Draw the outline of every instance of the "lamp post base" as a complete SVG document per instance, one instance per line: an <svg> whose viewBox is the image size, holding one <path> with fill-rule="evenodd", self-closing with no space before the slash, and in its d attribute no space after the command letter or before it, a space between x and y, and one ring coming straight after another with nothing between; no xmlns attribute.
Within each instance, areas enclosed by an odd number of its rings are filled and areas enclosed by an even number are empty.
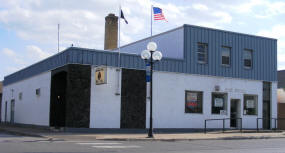
<svg viewBox="0 0 285 153"><path fill-rule="evenodd" d="M152 130L150 128L149 130L147 139L148 138L153 138L154 137L153 134Z"/></svg>

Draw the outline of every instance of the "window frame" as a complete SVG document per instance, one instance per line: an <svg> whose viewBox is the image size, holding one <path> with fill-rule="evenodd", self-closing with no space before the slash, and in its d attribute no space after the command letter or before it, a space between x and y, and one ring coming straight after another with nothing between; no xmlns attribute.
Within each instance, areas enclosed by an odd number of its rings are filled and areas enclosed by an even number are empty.
<svg viewBox="0 0 285 153"><path fill-rule="evenodd" d="M253 67L253 51L254 50L250 49L245 48L243 51L243 67L246 69L252 69ZM245 56L245 52L250 52L251 58L251 66L250 67L245 65L245 60L246 60Z"/></svg>
<svg viewBox="0 0 285 153"><path fill-rule="evenodd" d="M19 101L21 101L23 98L23 93L21 92L20 91L19 95L18 99L19 97Z"/></svg>
<svg viewBox="0 0 285 153"><path fill-rule="evenodd" d="M39 97L41 96L41 88L37 88L36 91L36 96Z"/></svg>
<svg viewBox="0 0 285 153"><path fill-rule="evenodd" d="M185 90L185 97L184 104L185 102L184 107L184 113L187 114L203 114L204 113L203 108L203 98L204 100L203 96L203 94L204 96L203 91L199 91L189 90ZM187 112L187 105L186 107L187 99L187 93L190 93L188 92L193 93L201 94L201 111L199 112ZM197 96L197 100L199 104L198 96L199 98L199 95L198 95Z"/></svg>
<svg viewBox="0 0 285 153"><path fill-rule="evenodd" d="M228 93L218 92L212 92L211 95L211 115L228 115ZM223 95L224 97L224 104L223 109L219 109L221 110L219 111L224 110L226 111L226 114L216 113L213 112L213 110L214 104L213 106L214 102L214 97L213 96L214 94Z"/></svg>
<svg viewBox="0 0 285 153"><path fill-rule="evenodd" d="M197 45L197 53L196 51L197 55L197 62L200 64L207 64L208 62L208 50L209 46L208 48L208 43L206 43L198 42ZM199 45L204 45L204 48L206 45L206 50L204 52L200 52L199 49ZM203 61L199 60L199 54L204 54L204 59L206 60Z"/></svg>
<svg viewBox="0 0 285 153"><path fill-rule="evenodd" d="M243 97L243 115L250 116L257 116L258 114L258 95L250 94L244 94ZM246 107L246 101L245 97L247 96L253 96L255 101L255 109L254 107L255 111L255 114L249 114L245 113L245 110L247 110Z"/></svg>
<svg viewBox="0 0 285 153"><path fill-rule="evenodd" d="M232 61L231 57L231 53L232 47L226 46L222 46L221 49L221 65L225 67L230 67L232 62L230 61ZM229 52L229 58L228 56L229 60L229 64L223 64L223 58L222 51L223 53L223 48L226 48L230 50L228 50Z"/></svg>

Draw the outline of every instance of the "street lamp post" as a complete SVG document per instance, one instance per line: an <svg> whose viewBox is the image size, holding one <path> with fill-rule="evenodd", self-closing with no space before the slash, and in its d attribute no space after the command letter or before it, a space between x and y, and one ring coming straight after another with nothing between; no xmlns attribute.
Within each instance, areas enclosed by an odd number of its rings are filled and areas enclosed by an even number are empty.
<svg viewBox="0 0 285 153"><path fill-rule="evenodd" d="M156 51L157 47L156 43L154 42L149 42L147 46L147 50L142 51L141 56L141 58L145 60L145 61L149 61L150 65L150 113L149 126L148 137L151 138L153 137L153 129L152 108L152 100L153 102L152 91L153 91L152 88L153 66L154 62L159 61L162 59L162 53L160 51Z"/></svg>

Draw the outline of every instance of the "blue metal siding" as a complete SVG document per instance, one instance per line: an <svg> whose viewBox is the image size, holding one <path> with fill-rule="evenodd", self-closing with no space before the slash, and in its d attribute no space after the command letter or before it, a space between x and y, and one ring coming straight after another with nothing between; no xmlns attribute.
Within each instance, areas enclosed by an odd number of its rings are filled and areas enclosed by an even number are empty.
<svg viewBox="0 0 285 153"><path fill-rule="evenodd" d="M277 81L277 40L268 38L252 36L248 35L194 26L186 25L183 27L184 35L179 34L182 38L183 42L179 48L184 48L183 59L164 58L161 62L155 64L154 70L164 71L185 73L205 75L220 76L227 77L269 81ZM4 81L4 85L6 85L25 79L43 72L48 71L67 64L80 64L97 65L118 66L118 52L112 51L103 51L88 49L71 47L64 51L10 75L5 77ZM145 62L139 57L141 56L135 54L121 53L120 56L121 67L136 69L145 69ZM205 64L199 64L197 61L197 42L208 43L208 62ZM221 46L226 46L231 47L231 64L228 68L221 65ZM253 49L253 65L252 69L245 69L243 65L243 49ZM168 36L167 33L159 35L161 39L163 35ZM172 30L170 35L175 35ZM181 32L180 29L173 31ZM135 47L134 43L131 47ZM142 44L138 43L139 47Z"/></svg>
<svg viewBox="0 0 285 153"><path fill-rule="evenodd" d="M185 40L186 46L185 48L187 65L191 64L191 66L187 69L187 73L206 75L211 75L228 77L249 79L271 81L276 81L277 67L276 62L277 64L277 47L276 49L277 41L272 39L236 33L219 30L211 29L185 25L185 34L187 38ZM208 43L208 60L207 64L199 64L197 61L197 42ZM230 67L226 67L221 65L221 46L226 46L231 47L231 63ZM243 63L243 49L253 49L253 65L251 69L245 69Z"/></svg>

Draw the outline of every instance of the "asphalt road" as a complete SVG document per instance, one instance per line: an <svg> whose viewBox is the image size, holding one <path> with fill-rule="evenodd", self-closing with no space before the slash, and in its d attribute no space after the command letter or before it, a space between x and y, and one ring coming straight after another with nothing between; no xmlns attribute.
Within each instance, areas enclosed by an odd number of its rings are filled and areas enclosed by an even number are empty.
<svg viewBox="0 0 285 153"><path fill-rule="evenodd" d="M285 139L264 139L242 140L220 140L186 141L177 141L173 142L159 141L65 141L61 140L53 141L41 138L15 136L3 133L0 132L0 153L92 153L112 153L116 152L121 153L143 153L147 152L154 153L211 153L277 153L285 153Z"/></svg>

